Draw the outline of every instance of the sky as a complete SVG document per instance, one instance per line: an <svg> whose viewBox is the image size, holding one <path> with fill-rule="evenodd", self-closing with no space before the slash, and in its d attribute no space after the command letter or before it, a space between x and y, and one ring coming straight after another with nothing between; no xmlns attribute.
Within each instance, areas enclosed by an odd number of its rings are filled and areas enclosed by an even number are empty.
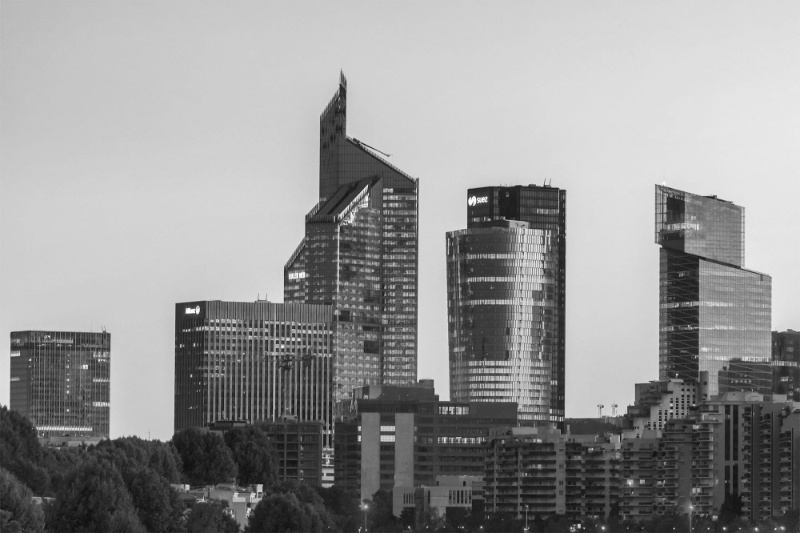
<svg viewBox="0 0 800 533"><path fill-rule="evenodd" d="M800 329L800 2L787 2L305 2L28 2L1 0L0 5L0 340L19 329L111 332L111 436L138 435L168 440L173 432L174 356L174 303L206 299L282 301L282 267L304 235L304 215L318 200L318 117L337 88L340 69L348 78L348 134L392 155L389 161L420 181L419 378L433 378L441 398L449 397L444 233L466 227L466 191L469 187L548 183L567 191L566 416L596 417L598 404L625 406L633 402L635 383L658 379L658 247L654 242L654 184L733 201L746 209L746 267L773 276L772 330ZM9 349L0 349L0 404L9 402Z"/></svg>

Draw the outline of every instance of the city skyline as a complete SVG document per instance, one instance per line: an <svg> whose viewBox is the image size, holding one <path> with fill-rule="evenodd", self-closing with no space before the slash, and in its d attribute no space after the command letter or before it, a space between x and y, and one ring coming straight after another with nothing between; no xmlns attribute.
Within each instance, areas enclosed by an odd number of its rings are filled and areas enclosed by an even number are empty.
<svg viewBox="0 0 800 533"><path fill-rule="evenodd" d="M747 264L773 276L773 330L800 329L799 223L795 206L800 190L800 106L795 95L800 91L800 8L793 3L676 6L669 3L555 6L414 6L324 6L185 4L1 3L0 129L0 335L31 329L113 331L111 436L135 434L165 439L171 435L174 370L174 304L200 300L253 301L267 293L272 301L281 302L284 264L302 237L303 216L318 197L318 115L341 68L349 75L352 97L351 128L420 181L419 378L433 378L443 399L448 398L447 325L444 248L446 232L463 227L467 189L481 186L549 183L570 192L567 315L566 417L595 415L597 403L632 404L633 384L658 378L658 247L652 244L653 183L724 198L747 208ZM9 403L9 353L0 353L0 403Z"/></svg>

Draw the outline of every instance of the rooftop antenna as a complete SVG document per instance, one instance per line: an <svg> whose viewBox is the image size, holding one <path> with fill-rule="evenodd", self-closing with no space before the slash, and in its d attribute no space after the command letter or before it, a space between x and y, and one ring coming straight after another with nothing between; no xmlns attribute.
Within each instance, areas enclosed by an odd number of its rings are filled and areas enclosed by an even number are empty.
<svg viewBox="0 0 800 533"><path fill-rule="evenodd" d="M602 411L604 407L604 405L602 404L597 404L598 410L598 418L602 418Z"/></svg>
<svg viewBox="0 0 800 533"><path fill-rule="evenodd" d="M101 326L102 332L105 333L106 333L106 329L105 326Z"/></svg>
<svg viewBox="0 0 800 533"><path fill-rule="evenodd" d="M612 417L617 417L617 412L618 404L616 403L614 403L611 405L612 409Z"/></svg>

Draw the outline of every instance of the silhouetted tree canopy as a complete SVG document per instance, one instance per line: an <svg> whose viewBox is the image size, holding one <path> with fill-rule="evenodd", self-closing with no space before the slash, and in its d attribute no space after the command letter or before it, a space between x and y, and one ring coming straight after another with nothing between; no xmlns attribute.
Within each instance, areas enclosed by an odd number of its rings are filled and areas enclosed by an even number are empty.
<svg viewBox="0 0 800 533"><path fill-rule="evenodd" d="M47 514L47 528L52 531L67 532L94 532L98 531L139 533L145 530L138 517L131 497L119 471L112 463L100 461L92 457L87 459L72 470L59 490L54 503Z"/></svg>
<svg viewBox="0 0 800 533"><path fill-rule="evenodd" d="M227 431L224 436L225 444L230 448L233 459L237 466L239 474L239 482L245 485L254 484L261 484L270 485L277 482L278 463L268 439L266 432L258 426L249 426L242 428L237 428Z"/></svg>
<svg viewBox="0 0 800 533"><path fill-rule="evenodd" d="M248 522L245 533L322 533L322 523L316 515L312 512L310 507L305 507L293 493L276 493L264 498L256 507Z"/></svg>
<svg viewBox="0 0 800 533"><path fill-rule="evenodd" d="M239 533L239 526L235 519L224 512L228 503L221 501L213 501L209 502L197 502L191 509L187 517L186 528L186 533Z"/></svg>
<svg viewBox="0 0 800 533"><path fill-rule="evenodd" d="M31 499L33 495L30 489L17 479L14 475L0 466L0 531L5 533L28 532L34 533L43 531L45 524L44 514L40 506L33 503Z"/></svg>
<svg viewBox="0 0 800 533"><path fill-rule="evenodd" d="M180 456L183 466L184 480L191 485L208 485L229 482L237 475L237 468L230 449L226 446L223 438L213 432L204 432L194 428L189 428L176 433L171 441Z"/></svg>
<svg viewBox="0 0 800 533"><path fill-rule="evenodd" d="M17 412L9 410L6 406L0 406L0 465L11 473L21 482L33 491L34 495L46 495L49 490L50 477L43 465L43 453L36 430L27 418Z"/></svg>

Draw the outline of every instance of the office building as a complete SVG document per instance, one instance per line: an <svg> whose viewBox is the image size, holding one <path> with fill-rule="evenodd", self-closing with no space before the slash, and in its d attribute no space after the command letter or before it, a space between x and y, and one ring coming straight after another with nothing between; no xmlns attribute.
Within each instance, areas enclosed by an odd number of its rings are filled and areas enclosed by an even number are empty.
<svg viewBox="0 0 800 533"><path fill-rule="evenodd" d="M434 391L432 382L423 382L415 386L366 386L356 390L352 402L339 404L341 415L336 424L335 451L335 484L346 490L359 491L362 499L371 499L373 494L381 489L401 493L422 485L435 486L436 476L482 476L484 471L485 443L489 428L498 425L517 425L517 407L514 403L482 402L458 402L440 401Z"/></svg>
<svg viewBox="0 0 800 533"><path fill-rule="evenodd" d="M322 456L323 427L321 422L299 422L295 420L279 420L266 423L263 427L268 434L278 461L278 481L295 481L311 485L323 486L323 461Z"/></svg>
<svg viewBox="0 0 800 533"><path fill-rule="evenodd" d="M41 438L69 435L76 438L85 437L109 438L110 416L110 333L104 332L18 331L10 334L10 409L18 412L28 418Z"/></svg>
<svg viewBox="0 0 800 533"><path fill-rule="evenodd" d="M578 520L588 517L603 519L609 516L612 506L619 501L620 485L620 455L618 443L598 442L596 436L577 436L562 434L559 430L540 427L495 428L490 433L484 481L485 510L490 513L505 513L520 519L527 515L544 517L555 514Z"/></svg>
<svg viewBox="0 0 800 533"><path fill-rule="evenodd" d="M448 325L451 397L454 401L515 402L519 405L519 420L522 425L555 426L563 429L564 413L565 358L566 191L551 187L530 186L471 188L467 196L467 229L447 233Z"/></svg>
<svg viewBox="0 0 800 533"><path fill-rule="evenodd" d="M333 397L335 401L348 399L354 388L368 384L401 385L415 383L417 374L418 185L416 180L389 163L377 149L347 135L347 81L342 73L338 89L320 117L320 164L319 201L305 217L305 237L284 266L284 302L327 304L333 306L336 319L334 323Z"/></svg>
<svg viewBox="0 0 800 533"><path fill-rule="evenodd" d="M333 318L331 306L296 304L280 304L263 301L250 302L196 301L176 304L175 313L175 432L191 427L205 427L221 421L276 421L286 416L305 422L318 421L323 424L323 448L332 453L332 405L330 400Z"/></svg>
<svg viewBox="0 0 800 533"><path fill-rule="evenodd" d="M441 475L436 477L436 484L432 486L425 485L418 487L396 487L392 494L393 500L393 512L394 516L400 516L404 509L413 509L416 517L417 529L422 530L424 526L424 519L429 513L437 517L445 517L448 509L463 509L468 512L483 514L483 476L451 476Z"/></svg>
<svg viewBox="0 0 800 533"><path fill-rule="evenodd" d="M658 185L656 189L655 239L660 248L659 380L675 378L697 381L701 387L698 400L708 399L717 394L732 391L754 391L766 394L771 392L770 344L771 310L771 276L744 268L744 208L712 196L700 196Z"/></svg>
<svg viewBox="0 0 800 533"><path fill-rule="evenodd" d="M772 364L773 394L785 394L791 401L800 401L800 332L789 329L784 332L772 331Z"/></svg>

